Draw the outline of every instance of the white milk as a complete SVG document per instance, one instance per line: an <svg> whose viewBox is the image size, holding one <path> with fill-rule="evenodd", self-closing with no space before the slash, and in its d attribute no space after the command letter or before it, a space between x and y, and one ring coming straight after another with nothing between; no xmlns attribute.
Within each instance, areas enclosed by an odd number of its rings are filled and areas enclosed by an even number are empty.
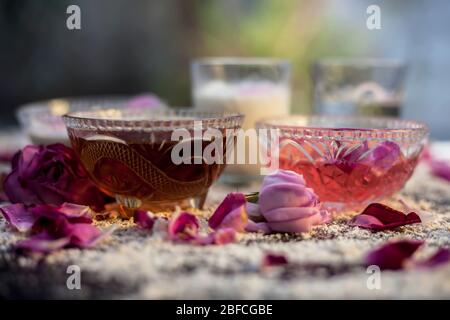
<svg viewBox="0 0 450 320"><path fill-rule="evenodd" d="M211 81L194 91L194 105L197 109L211 111L220 110L224 110L243 113L245 117L243 128L246 129L254 127L255 122L260 119L269 118L273 116L285 115L289 114L290 104L290 92L289 87L275 84L265 81L244 81L236 83L227 83L220 81Z"/></svg>
<svg viewBox="0 0 450 320"><path fill-rule="evenodd" d="M290 88L286 85L275 84L267 81L245 81L234 83L226 83L222 81L215 80L209 82L202 86L195 89L193 93L194 103L195 108L199 110L212 111L223 110L241 113L245 115L245 119L243 125L243 129L254 128L256 122L262 119L289 114L290 104ZM228 173L243 176L254 176L259 175L259 166L255 165L230 165L227 170ZM257 152L257 149L251 147L247 149L247 154Z"/></svg>

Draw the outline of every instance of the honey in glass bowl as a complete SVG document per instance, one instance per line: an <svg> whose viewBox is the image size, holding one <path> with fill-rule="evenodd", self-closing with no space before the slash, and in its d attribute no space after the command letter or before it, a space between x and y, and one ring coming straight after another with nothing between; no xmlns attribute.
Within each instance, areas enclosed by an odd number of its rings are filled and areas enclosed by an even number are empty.
<svg viewBox="0 0 450 320"><path fill-rule="evenodd" d="M71 144L95 183L106 193L114 197L127 208L143 208L154 211L171 210L177 206L184 207L189 206L192 199L203 202L210 186L218 179L225 167L226 159L219 162L209 162L193 153L198 146L201 156L212 141L203 138L202 133L208 129L217 129L221 134L222 157L226 156L226 148L235 137L234 132L240 128L243 116L231 113L210 113L179 110L143 111L112 109L91 111L80 111L64 116ZM173 161L173 149L182 142L173 140L172 133L176 130L184 130L193 138L182 141L192 152L191 161L179 163ZM201 124L200 139L195 132L197 124Z"/></svg>

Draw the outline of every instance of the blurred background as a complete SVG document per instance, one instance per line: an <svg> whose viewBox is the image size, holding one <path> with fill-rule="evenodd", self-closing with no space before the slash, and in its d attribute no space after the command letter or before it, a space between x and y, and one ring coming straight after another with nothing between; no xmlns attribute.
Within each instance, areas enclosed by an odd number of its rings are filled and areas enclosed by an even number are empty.
<svg viewBox="0 0 450 320"><path fill-rule="evenodd" d="M123 94L137 94L143 92L153 92L172 105L191 106L189 64L194 57L227 56L273 56L291 59L293 63L293 98L292 111L296 113L310 113L312 109L311 63L317 59L332 57L377 57L403 59L409 64L406 87L406 100L402 110L402 117L421 120L429 124L433 139L449 139L450 83L450 0L393 0L389 1L333 0L166 0L162 1L150 0L0 0L0 124L3 129L16 125L14 111L19 105L32 101L65 96ZM381 7L381 30L369 30L366 26L367 6L375 4ZM66 26L67 6L77 4L81 9L81 30L68 30Z"/></svg>

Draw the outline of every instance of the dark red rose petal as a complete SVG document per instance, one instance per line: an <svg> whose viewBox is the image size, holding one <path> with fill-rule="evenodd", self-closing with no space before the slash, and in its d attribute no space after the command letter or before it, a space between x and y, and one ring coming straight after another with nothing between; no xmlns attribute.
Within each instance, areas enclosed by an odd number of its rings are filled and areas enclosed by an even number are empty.
<svg viewBox="0 0 450 320"><path fill-rule="evenodd" d="M351 220L349 221L349 225L359 227L376 231L380 231L384 230L393 229L400 226L417 223L422 223L420 218L414 211L406 215L401 212L379 203L372 203L360 214L356 216Z"/></svg>
<svg viewBox="0 0 450 320"><path fill-rule="evenodd" d="M262 267L266 267L281 266L285 265L289 263L287 258L285 255L272 253L266 253L263 259L262 263Z"/></svg>
<svg viewBox="0 0 450 320"><path fill-rule="evenodd" d="M399 240L401 241L391 242L386 244L368 253L365 258L364 262L366 266L374 265L378 266L381 270L395 270L402 269L405 263L416 251L423 243L423 241L407 240Z"/></svg>

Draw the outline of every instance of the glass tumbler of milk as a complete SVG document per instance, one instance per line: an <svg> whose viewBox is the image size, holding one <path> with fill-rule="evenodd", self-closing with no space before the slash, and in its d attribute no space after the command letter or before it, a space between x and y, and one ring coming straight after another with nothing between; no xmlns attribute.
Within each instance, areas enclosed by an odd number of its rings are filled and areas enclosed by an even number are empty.
<svg viewBox="0 0 450 320"><path fill-rule="evenodd" d="M196 60L191 64L192 94L194 106L197 110L208 111L228 111L242 113L245 117L242 128L247 131L255 128L255 123L259 120L278 116L289 115L290 109L291 91L290 87L291 65L288 60L273 58L205 58ZM245 163L240 162L231 164L227 161L228 165L222 177L223 182L231 184L247 184L260 178L260 164L258 159L257 164L251 162L249 155L258 153L258 146L247 139L245 147ZM236 153L243 151L234 149Z"/></svg>

